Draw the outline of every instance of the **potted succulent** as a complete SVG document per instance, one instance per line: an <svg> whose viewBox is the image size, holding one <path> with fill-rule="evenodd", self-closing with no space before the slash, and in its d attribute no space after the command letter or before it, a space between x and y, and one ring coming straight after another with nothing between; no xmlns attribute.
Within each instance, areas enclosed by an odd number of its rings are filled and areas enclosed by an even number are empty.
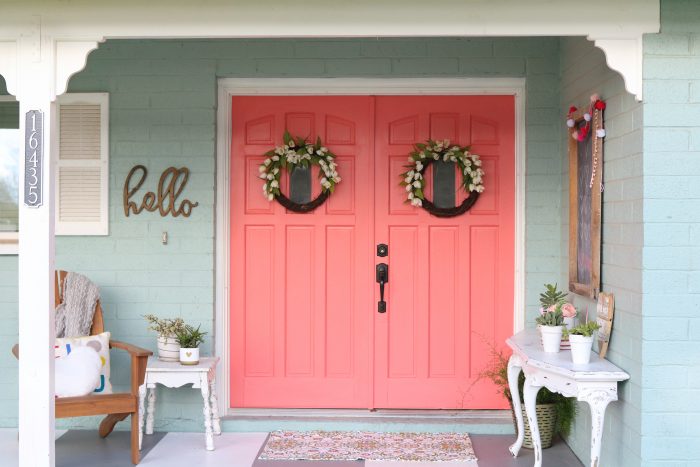
<svg viewBox="0 0 700 467"><path fill-rule="evenodd" d="M177 333L181 331L185 328L185 324L182 318L159 318L151 313L143 317L149 322L149 329L158 333L157 343L159 360L164 361L176 362L179 361L179 355L180 345L177 340Z"/></svg>
<svg viewBox="0 0 700 467"><path fill-rule="evenodd" d="M192 326L186 324L184 328L177 333L177 339L180 345L179 356L179 360L182 365L197 365L199 362L199 346L202 342L203 344L205 332L200 331L200 325L196 329Z"/></svg>
<svg viewBox="0 0 700 467"><path fill-rule="evenodd" d="M555 353L559 352L563 333L563 314L560 306L558 306L552 311L545 310L536 320L541 334L543 348L546 353Z"/></svg>
<svg viewBox="0 0 700 467"><path fill-rule="evenodd" d="M568 435L576 412L575 398L569 398L557 393L553 393L544 387L537 393L536 406L536 413L540 434L542 449L551 447L553 436L557 434ZM511 393L509 387L507 373L508 359L502 352L496 350L492 345L491 350L492 357L491 364L480 373L478 380L486 378L492 381L497 387L499 391L510 403L513 422L517 432L517 426ZM521 407L524 423L524 440L523 447L532 449L533 447L529 424L525 411L523 396L523 390L525 379L525 375L521 372L519 376L519 390Z"/></svg>
<svg viewBox="0 0 700 467"><path fill-rule="evenodd" d="M596 321L588 321L577 326L567 331L571 347L571 356L574 364L589 364L594 334L600 327Z"/></svg>

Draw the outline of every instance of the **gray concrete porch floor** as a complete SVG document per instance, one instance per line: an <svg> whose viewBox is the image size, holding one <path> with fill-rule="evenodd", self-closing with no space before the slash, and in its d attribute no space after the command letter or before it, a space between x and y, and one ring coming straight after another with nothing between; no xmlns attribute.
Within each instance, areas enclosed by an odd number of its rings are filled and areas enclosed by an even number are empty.
<svg viewBox="0 0 700 467"><path fill-rule="evenodd" d="M225 433L215 438L216 451L204 450L204 435L199 433L158 433L149 436L144 436L141 465L146 467L211 466L242 467L433 467L447 464L451 467L470 466L475 465L456 462L443 463L383 462L358 461L352 462L302 461L268 461L256 460L266 440L268 433ZM80 430L72 430L60 434L56 442L56 467L76 466L129 467L129 433L121 431L114 432L106 439L100 439L96 431ZM534 457L531 450L523 449L516 460L509 454L508 447L513 441L513 435L483 435L475 434L471 436L479 467L524 467L533 465ZM554 445L543 452L543 467L578 467L582 465L563 441L557 440ZM0 466L14 467L18 465L17 434L16 429L0 429Z"/></svg>

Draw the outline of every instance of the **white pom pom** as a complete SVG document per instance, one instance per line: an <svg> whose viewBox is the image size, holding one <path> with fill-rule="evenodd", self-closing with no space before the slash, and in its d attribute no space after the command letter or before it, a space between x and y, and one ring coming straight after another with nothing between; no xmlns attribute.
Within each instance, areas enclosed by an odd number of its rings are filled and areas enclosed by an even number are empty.
<svg viewBox="0 0 700 467"><path fill-rule="evenodd" d="M589 121L591 120L591 115L589 113L585 113L583 117L584 117L584 120L588 122Z"/></svg>
<svg viewBox="0 0 700 467"><path fill-rule="evenodd" d="M596 130L596 136L599 138L603 138L606 136L606 132L605 129L600 129Z"/></svg>
<svg viewBox="0 0 700 467"><path fill-rule="evenodd" d="M572 119L570 118L566 120L566 123L567 127L572 128L574 127L575 123L576 122Z"/></svg>

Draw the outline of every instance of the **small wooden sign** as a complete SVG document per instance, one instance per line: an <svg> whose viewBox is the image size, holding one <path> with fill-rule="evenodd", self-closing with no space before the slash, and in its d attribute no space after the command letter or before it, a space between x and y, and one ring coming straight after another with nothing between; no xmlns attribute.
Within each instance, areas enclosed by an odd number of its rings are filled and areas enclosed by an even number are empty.
<svg viewBox="0 0 700 467"><path fill-rule="evenodd" d="M29 110L25 116L25 137L24 192L23 194L24 204L29 207L38 207L42 205L43 201L43 195L42 191L43 145L44 130L43 123L43 112L36 110Z"/></svg>
<svg viewBox="0 0 700 467"><path fill-rule="evenodd" d="M600 357L605 358L609 344L612 328L614 313L614 296L610 293L604 293L600 292L598 296L597 309L597 315L596 320L600 327L598 331L598 348Z"/></svg>

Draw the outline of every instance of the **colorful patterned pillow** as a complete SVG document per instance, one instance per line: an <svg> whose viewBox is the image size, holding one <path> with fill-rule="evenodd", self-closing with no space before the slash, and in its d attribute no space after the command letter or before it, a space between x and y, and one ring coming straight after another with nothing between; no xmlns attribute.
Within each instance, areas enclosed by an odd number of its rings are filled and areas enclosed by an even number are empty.
<svg viewBox="0 0 700 467"><path fill-rule="evenodd" d="M110 362L109 343L111 335L110 332L105 332L95 335L82 337L66 338L57 338L55 345L55 354L56 358L66 357L70 352L72 348L80 346L89 346L96 350L102 363L102 368L100 374L100 386L94 390L95 394L112 394L112 386L110 380Z"/></svg>

